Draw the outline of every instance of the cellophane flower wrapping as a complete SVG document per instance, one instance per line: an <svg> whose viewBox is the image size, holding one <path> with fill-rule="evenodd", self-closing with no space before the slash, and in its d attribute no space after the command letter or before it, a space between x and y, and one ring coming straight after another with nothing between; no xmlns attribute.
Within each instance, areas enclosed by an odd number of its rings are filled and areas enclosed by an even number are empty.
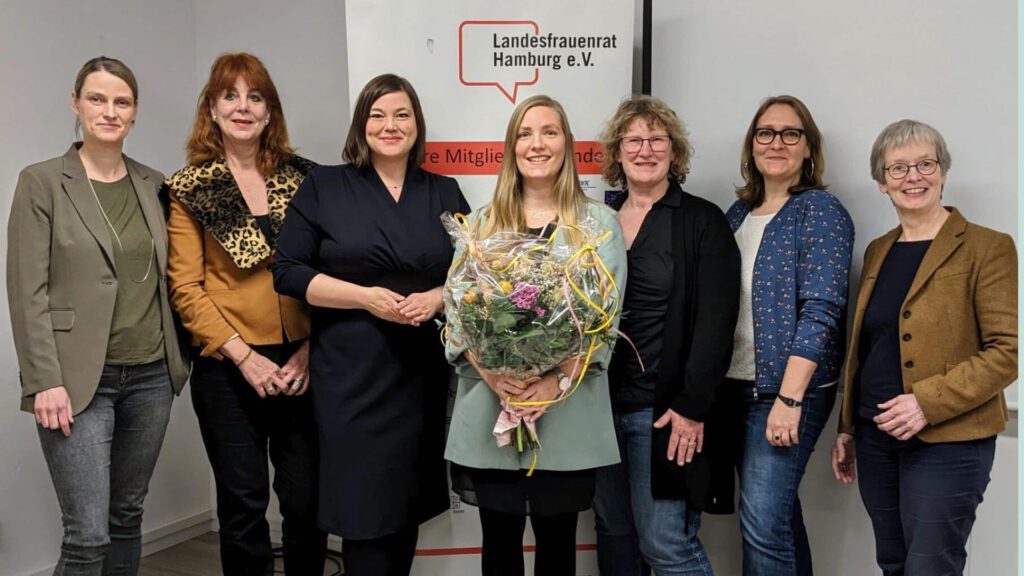
<svg viewBox="0 0 1024 576"><path fill-rule="evenodd" d="M528 475L533 473L540 447L534 420L524 420L517 409L565 402L582 380L592 353L603 345L612 345L613 321L619 309L619 291L611 274L601 260L596 248L611 238L610 230L602 230L596 220L588 218L574 226L558 226L548 238L517 232L501 232L485 237L463 217L445 213L442 222L455 243L457 256L450 269L443 293L447 323L443 332L448 344L472 352L480 368L529 382L572 358L578 358L578 376L573 388L554 400L541 402L519 402L513 398L504 399L492 433L499 447L511 445L521 452L531 448L534 456ZM560 235L571 235L572 242L556 241Z"/></svg>
<svg viewBox="0 0 1024 576"><path fill-rule="evenodd" d="M481 368L525 380L546 373L570 358L586 356L591 347L610 340L612 318L618 311L618 292L610 275L595 250L611 236L591 218L570 227L557 227L549 239L526 233L499 232L485 238L478 238L479 230L462 219L445 214L441 220L455 242L457 257L450 269L443 293L447 319L446 337L455 345L466 347L474 354ZM575 243L555 242L555 236L575 234Z"/></svg>

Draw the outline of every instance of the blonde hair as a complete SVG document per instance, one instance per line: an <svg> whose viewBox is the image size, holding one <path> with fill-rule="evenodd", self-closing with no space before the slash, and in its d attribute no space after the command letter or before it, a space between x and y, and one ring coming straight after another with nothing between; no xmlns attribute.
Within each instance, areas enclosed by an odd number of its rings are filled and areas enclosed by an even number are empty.
<svg viewBox="0 0 1024 576"><path fill-rule="evenodd" d="M528 232L522 198L522 180L516 164L516 146L520 126L526 113L534 107L546 107L556 112L560 119L561 128L565 137L565 154L559 175L553 186L555 209L559 224L572 226L576 225L588 199L580 186L575 156L575 142L564 109L557 101L545 95L537 95L526 99L516 107L508 123L505 139L504 153L492 201L484 213L486 223L481 236L486 237L501 231ZM569 233L570 242L578 244L580 240L577 233Z"/></svg>

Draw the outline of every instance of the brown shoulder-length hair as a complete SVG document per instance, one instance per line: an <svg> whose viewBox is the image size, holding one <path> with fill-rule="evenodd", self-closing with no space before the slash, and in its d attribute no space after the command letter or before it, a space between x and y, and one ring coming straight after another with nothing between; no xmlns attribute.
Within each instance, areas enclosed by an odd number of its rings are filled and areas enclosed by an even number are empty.
<svg viewBox="0 0 1024 576"><path fill-rule="evenodd" d="M186 145L188 163L194 167L224 156L223 137L219 127L213 119L213 112L217 99L226 91L233 88L238 78L243 78L251 90L258 90L263 97L270 115L268 124L261 133L257 164L262 175L273 174L285 159L294 154L294 149L290 146L286 123L278 92L265 66L255 55L241 52L221 54L211 66L209 78L199 97L192 132Z"/></svg>
<svg viewBox="0 0 1024 576"><path fill-rule="evenodd" d="M789 189L789 194L798 194L811 189L826 190L827 186L822 182L825 168L825 161L822 136L810 112L803 102L794 96L780 95L764 99L755 114L748 128L743 145L741 156L741 171L745 184L736 189L737 197L752 207L761 206L765 197L764 177L757 168L753 155L753 137L759 121L768 108L776 104L786 105L793 109L800 120L811 156L803 161L799 181Z"/></svg>
<svg viewBox="0 0 1024 576"><path fill-rule="evenodd" d="M426 125L418 95L409 81L395 74L387 73L371 79L363 88L358 97L343 152L343 160L359 168L367 167L371 162L371 151L366 139L366 126L374 103L383 96L396 92L402 92L407 95L412 105L418 135L408 157L408 167L420 166L425 160Z"/></svg>
<svg viewBox="0 0 1024 576"><path fill-rule="evenodd" d="M522 196L522 178L516 163L516 145L521 124L527 112L536 107L545 107L557 112L565 139L565 153L558 177L553 186L554 205L559 224L573 226L577 224L588 200L580 185L575 152L575 141L564 109L557 101L546 95L536 95L523 100L514 110L509 120L506 131L503 157L498 174L493 200L485 212L487 223L483 230L484 237L503 231L527 232L527 227ZM567 236L572 244L579 244L580 239L578 234L570 230Z"/></svg>

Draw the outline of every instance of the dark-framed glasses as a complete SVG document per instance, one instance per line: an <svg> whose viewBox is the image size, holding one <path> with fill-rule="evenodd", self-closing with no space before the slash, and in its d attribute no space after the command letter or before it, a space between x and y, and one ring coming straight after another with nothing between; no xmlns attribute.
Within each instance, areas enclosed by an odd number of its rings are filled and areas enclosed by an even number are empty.
<svg viewBox="0 0 1024 576"><path fill-rule="evenodd" d="M623 151L631 154L639 152L642 148L644 143L648 143L652 152L660 153L668 150L671 146L671 138L666 135L661 135L648 138L634 137L625 137L620 140L620 146Z"/></svg>
<svg viewBox="0 0 1024 576"><path fill-rule="evenodd" d="M754 134L754 138L757 143L763 145L769 145L775 140L776 136L781 137L782 143L786 145L793 145L797 144L805 133L804 129L788 128L780 131L768 128L756 128Z"/></svg>
<svg viewBox="0 0 1024 576"><path fill-rule="evenodd" d="M923 176L933 174L939 166L939 161L935 159L923 159L914 164L899 163L895 163L885 168L885 170L893 180L901 180L908 176L911 168L915 168L919 174Z"/></svg>

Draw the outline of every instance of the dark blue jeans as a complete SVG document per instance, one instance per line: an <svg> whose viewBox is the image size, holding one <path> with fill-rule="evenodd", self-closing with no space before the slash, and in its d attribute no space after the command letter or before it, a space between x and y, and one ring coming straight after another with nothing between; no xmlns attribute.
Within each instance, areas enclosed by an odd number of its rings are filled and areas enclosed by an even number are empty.
<svg viewBox="0 0 1024 576"><path fill-rule="evenodd" d="M621 460L619 464L598 468L594 506L596 520L598 561L601 574L607 576L636 576L641 570L641 558L660 576L690 575L708 576L714 573L698 534L701 523L701 513L691 508L682 500L653 499L651 488L651 453L653 408L631 411L615 412L614 419Z"/></svg>
<svg viewBox="0 0 1024 576"><path fill-rule="evenodd" d="M799 486L816 442L829 416L835 400L836 387L808 389L803 400L798 431L800 443L789 448L770 446L765 436L768 415L776 401L775 395L758 394L755 399L752 387L744 391L746 424L739 468L740 496L740 523L743 542L743 576L810 576L812 572L810 548L798 495ZM727 381L732 386L738 381Z"/></svg>
<svg viewBox="0 0 1024 576"><path fill-rule="evenodd" d="M54 576L134 576L138 571L141 548L141 529L144 501L168 423L173 394L166 363L160 361L134 366L105 366L95 395L85 410L75 416L70 437L65 437L61 431L38 428L42 448L61 507L64 533L59 560L54 572Z"/></svg>
<svg viewBox="0 0 1024 576"><path fill-rule="evenodd" d="M972 441L928 444L916 438L903 442L878 429L872 420L859 419L856 428L856 451L859 489L874 529L877 563L885 576L913 576L958 575L963 573L967 556L965 546L990 477L995 451L996 436Z"/></svg>
<svg viewBox="0 0 1024 576"><path fill-rule="evenodd" d="M230 361L204 358L194 353L194 367L190 385L192 398L206 450L214 473L217 497L221 563L224 576L261 576L272 574L273 563L269 526L266 516L270 495L270 478L268 454L274 466L273 487L279 499L282 518L282 539L285 573L289 576L320 576L323 571L326 548L326 534L317 527L318 454L317 437L310 395L260 397ZM280 365L286 362L298 345L255 346L256 351Z"/></svg>

